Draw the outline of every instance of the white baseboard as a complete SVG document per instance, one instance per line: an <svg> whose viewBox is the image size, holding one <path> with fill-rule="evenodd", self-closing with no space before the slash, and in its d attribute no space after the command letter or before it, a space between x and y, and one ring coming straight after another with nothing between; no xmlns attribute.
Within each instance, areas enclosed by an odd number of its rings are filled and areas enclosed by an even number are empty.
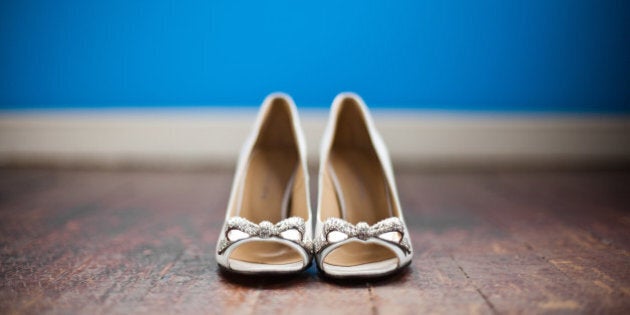
<svg viewBox="0 0 630 315"><path fill-rule="evenodd" d="M0 166L22 164L116 166L126 165L167 167L232 166L241 145L250 129L256 113L254 109L189 109L170 111L75 111L16 113L0 113ZM482 165L520 163L579 163L588 162L630 161L630 117L549 115L540 116L473 114L452 114L411 111L375 111L375 120L387 143L394 161L409 166L477 164ZM307 110L302 112L302 122L305 129L311 162L316 162L319 138L327 119L325 111Z"/></svg>

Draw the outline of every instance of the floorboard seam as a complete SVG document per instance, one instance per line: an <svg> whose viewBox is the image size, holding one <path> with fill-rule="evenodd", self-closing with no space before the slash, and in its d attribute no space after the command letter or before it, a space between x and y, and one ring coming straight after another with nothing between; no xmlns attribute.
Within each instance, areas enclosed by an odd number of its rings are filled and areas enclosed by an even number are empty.
<svg viewBox="0 0 630 315"><path fill-rule="evenodd" d="M145 298L152 293L152 292L160 283L164 278L168 272L180 259L183 256L184 250L181 250L175 257L172 261L166 264L166 266L161 269L156 278L149 280L151 281L149 289L145 292L140 299L140 301L144 301Z"/></svg>
<svg viewBox="0 0 630 315"><path fill-rule="evenodd" d="M561 269L550 261L549 260L546 256L538 252L534 249L532 245L527 242L524 242L525 246L528 250L532 251L535 256L546 263L547 264L552 268L557 271L567 279L572 282L576 285L578 285L578 283L576 282L574 277L572 277L563 270Z"/></svg>
<svg viewBox="0 0 630 315"><path fill-rule="evenodd" d="M492 220L498 222L492 223L498 228L507 232L516 241L522 242L526 249L532 252L534 256L543 261L557 271L567 279L577 285L575 278L571 276L554 264L543 254L538 251L528 242L519 237L512 232L511 229L499 220ZM575 225L571 224L572 228L578 231L588 234L595 239L598 243L602 243L607 249L617 249L611 244L604 244L598 235L590 231L590 230L579 225ZM483 190L489 195L505 202L509 201L505 195L505 193L502 194L490 189ZM555 219L559 225L560 224L565 227L567 227L566 222L552 216L550 219ZM492 214L490 217L494 217Z"/></svg>
<svg viewBox="0 0 630 315"><path fill-rule="evenodd" d="M624 248L620 248L613 242L600 235L600 234L592 230L589 226L585 226L582 224L572 222L568 222L559 217L552 215L550 218L565 226L570 226L577 230L587 234L600 244L610 249L619 250L625 250ZM512 185L506 186L504 181L499 178L502 183L500 187L508 189L499 194L496 184L492 183L486 183L486 192L491 195L493 195L505 202L511 201L511 199L506 195L511 193L513 194L519 192L519 188ZM557 207L560 205L555 204L549 205L543 203L541 206L545 209ZM571 208L571 204L566 203L565 200L560 199L556 201L563 203L567 208ZM515 197L518 198L519 194Z"/></svg>
<svg viewBox="0 0 630 315"><path fill-rule="evenodd" d="M370 283L366 283L367 289L368 289L369 299L371 307L371 312L373 315L377 315L378 314L378 310L375 303L375 299L373 289Z"/></svg>
<svg viewBox="0 0 630 315"><path fill-rule="evenodd" d="M489 299L481 290L478 286L476 286L468 274L463 268L454 258L452 255L449 255L450 259L455 263L458 268L463 274L466 278L469 284L472 286L485 302L491 310L493 314L499 314L492 302Z"/></svg>

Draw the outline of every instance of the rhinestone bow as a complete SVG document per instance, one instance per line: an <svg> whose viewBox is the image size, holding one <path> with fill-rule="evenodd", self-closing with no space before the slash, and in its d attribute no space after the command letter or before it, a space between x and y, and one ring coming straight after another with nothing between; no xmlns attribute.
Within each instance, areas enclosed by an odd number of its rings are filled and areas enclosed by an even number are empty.
<svg viewBox="0 0 630 315"><path fill-rule="evenodd" d="M275 237L288 240L303 246L309 253L311 248L310 243L305 238L305 221L299 217L291 217L283 220L274 225L274 224L268 221L262 221L258 225L242 217L231 217L226 221L224 232L219 239L218 253L221 254L231 245L245 239L256 237L262 239L267 239ZM287 235L285 232L293 230L300 233L294 238ZM236 239L230 239L230 233L236 231L241 236Z"/></svg>
<svg viewBox="0 0 630 315"><path fill-rule="evenodd" d="M397 245L403 249L407 253L411 253L411 246L405 232L405 226L399 218L395 217L391 217L380 221L371 226L364 222L360 222L354 225L340 218L329 218L323 223L322 232L314 242L314 252L318 253L330 245L337 242L330 240L331 233L341 233L342 240L353 238L364 240L372 238L378 238ZM398 233L396 238L385 238L384 236L393 232Z"/></svg>

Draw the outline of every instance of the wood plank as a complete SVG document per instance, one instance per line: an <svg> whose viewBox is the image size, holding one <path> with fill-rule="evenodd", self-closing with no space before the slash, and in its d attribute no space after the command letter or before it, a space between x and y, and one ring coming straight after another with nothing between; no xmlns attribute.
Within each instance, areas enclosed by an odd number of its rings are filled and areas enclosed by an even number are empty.
<svg viewBox="0 0 630 315"><path fill-rule="evenodd" d="M25 169L4 169L0 168L0 207L16 199L24 199L25 195L45 190L51 187L54 183L55 176L49 171Z"/></svg>
<svg viewBox="0 0 630 315"><path fill-rule="evenodd" d="M627 285L627 268L629 261L626 255L602 246L598 246L596 241L588 239L588 235L577 226L554 217L550 209L530 204L534 198L516 198L502 193L496 185L486 185L494 180L494 176L486 176L486 179L468 181L460 180L458 184L467 186L471 202L470 207L496 225L502 228L534 255L527 255L527 261L532 262L537 258L552 265L560 273L546 269L541 273L537 274L525 269L522 277L525 287L534 288L547 296L548 300L538 301L538 306L544 310L576 311L581 310L589 313L619 311L630 307L623 299L623 285L616 290L601 289L617 286L606 273L611 273ZM472 260L466 266L473 274L477 269L480 274L487 274L487 270L481 269L481 261ZM549 190L551 185L543 180L533 182L535 189ZM506 251L498 239L495 243L499 251ZM566 268L557 262L566 262L570 267ZM497 296L503 296L504 292L497 292ZM513 303L509 303L505 306L513 307Z"/></svg>
<svg viewBox="0 0 630 315"><path fill-rule="evenodd" d="M0 197L0 204L0 313L221 313L298 313L312 314L348 312L365 314L470 313L627 313L630 309L630 272L628 202L630 198L630 173L401 173L398 178L402 201L416 253L411 268L396 276L382 281L332 281L321 278L314 267L301 275L285 278L239 277L219 272L214 259L214 244L222 222L232 177L231 172L177 173L20 170L0 170Z"/></svg>
<svg viewBox="0 0 630 315"><path fill-rule="evenodd" d="M384 284L374 284L373 291L377 305L377 314L389 314L456 313L489 314L493 313L493 306L487 302L460 268L452 256L452 242L462 236L464 232L478 229L484 224L469 213L445 206L436 201L452 197L449 190L429 191L422 185L432 186L431 182L415 174L402 174L398 177L400 193L406 219L411 235L415 253L409 273L394 281L389 281ZM424 198L431 194L433 198Z"/></svg>
<svg viewBox="0 0 630 315"><path fill-rule="evenodd" d="M73 276L73 265L81 265L81 257L86 248L79 241L90 237L90 233L98 234L106 231L98 224L90 226L88 230L81 229L83 221L90 219L93 214L98 212L98 198L123 193L119 189L123 183L119 178L98 173L75 172L63 174L52 188L33 198L28 198L11 206L2 208L3 213L9 213L8 218L3 219L2 238L5 242L2 250L3 261L2 268L3 278L7 279L8 290L2 290L0 301L9 302L12 309L33 312L39 312L46 309L48 305L55 305L59 287L63 285L66 278Z"/></svg>
<svg viewBox="0 0 630 315"><path fill-rule="evenodd" d="M150 176L134 184L136 198L124 200L119 204L109 204L108 208L114 213L131 210L138 213L137 220L131 227L104 240L104 245L93 260L96 270L86 271L78 275L95 280L90 290L98 293L91 302L80 304L81 312L94 313L116 313L141 311L148 305L154 305L159 310L160 305L167 304L169 308L175 307L174 300L177 296L172 294L159 296L158 304L146 304L147 298L162 285L173 287L172 279L178 279L177 274L182 268L179 260L190 260L190 256L203 264L203 268L194 270L202 276L215 264L211 255L215 236L220 221L215 213L215 200L211 198L198 198L210 192L228 188L221 188L226 180L221 176L211 176L207 178L200 176L174 176L164 175ZM73 301L70 305L81 303L83 296L80 291L67 294L64 298ZM191 273L190 265L184 265L184 272ZM100 268L99 262L109 262L104 268ZM213 300L207 300L203 303L213 304Z"/></svg>
<svg viewBox="0 0 630 315"><path fill-rule="evenodd" d="M444 242L458 264L480 292L498 311L526 311L538 306L539 311L566 310L596 310L602 303L597 299L606 297L599 292L590 292L595 304L583 307L582 302L579 290L575 290L577 282L552 266L531 249L531 245L524 245L521 234L515 228L532 226L535 222L523 222L534 209L519 210L519 200L506 200L497 206L494 196L484 191L485 184L492 180L493 176L449 176L439 175L420 180L416 177L400 186L414 188L412 195L421 200L424 218L440 219L439 211L448 212L442 221L450 224L446 231L454 231L460 236L443 233L440 241ZM439 232L440 222L429 222L425 228ZM560 227L554 224L549 231L539 231L541 235L550 236ZM628 306L614 302L604 309L614 310L616 306L623 308ZM543 249L555 250L554 244L540 244ZM573 248L579 245L567 238L567 247ZM468 216L467 224L461 221ZM616 261L618 268L623 261Z"/></svg>
<svg viewBox="0 0 630 315"><path fill-rule="evenodd" d="M554 174L544 173L499 175L493 186L487 188L496 194L500 194L530 207L535 207L559 220L581 229L603 244L617 250L630 251L630 233L626 232L630 225L630 183L627 178L627 174L610 172L602 173L590 172L585 174L559 173ZM544 183L545 189L531 189L537 185Z"/></svg>

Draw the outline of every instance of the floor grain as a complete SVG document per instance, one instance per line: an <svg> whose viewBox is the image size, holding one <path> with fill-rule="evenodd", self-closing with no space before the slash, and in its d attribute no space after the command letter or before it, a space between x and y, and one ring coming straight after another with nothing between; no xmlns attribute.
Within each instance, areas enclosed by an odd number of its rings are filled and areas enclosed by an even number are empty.
<svg viewBox="0 0 630 315"><path fill-rule="evenodd" d="M224 274L218 270L213 254L214 246L224 215L232 174L224 172L178 173L0 169L0 313L71 313L94 314L131 313L180 313L238 314L242 313L307 314L357 313L362 314L474 313L487 314L518 313L630 313L630 174L617 172L533 172L433 173L399 172L398 180L401 198L416 253L411 266L402 273L388 279L374 282L340 282L320 278L314 266L299 276L280 278L255 278Z"/></svg>

